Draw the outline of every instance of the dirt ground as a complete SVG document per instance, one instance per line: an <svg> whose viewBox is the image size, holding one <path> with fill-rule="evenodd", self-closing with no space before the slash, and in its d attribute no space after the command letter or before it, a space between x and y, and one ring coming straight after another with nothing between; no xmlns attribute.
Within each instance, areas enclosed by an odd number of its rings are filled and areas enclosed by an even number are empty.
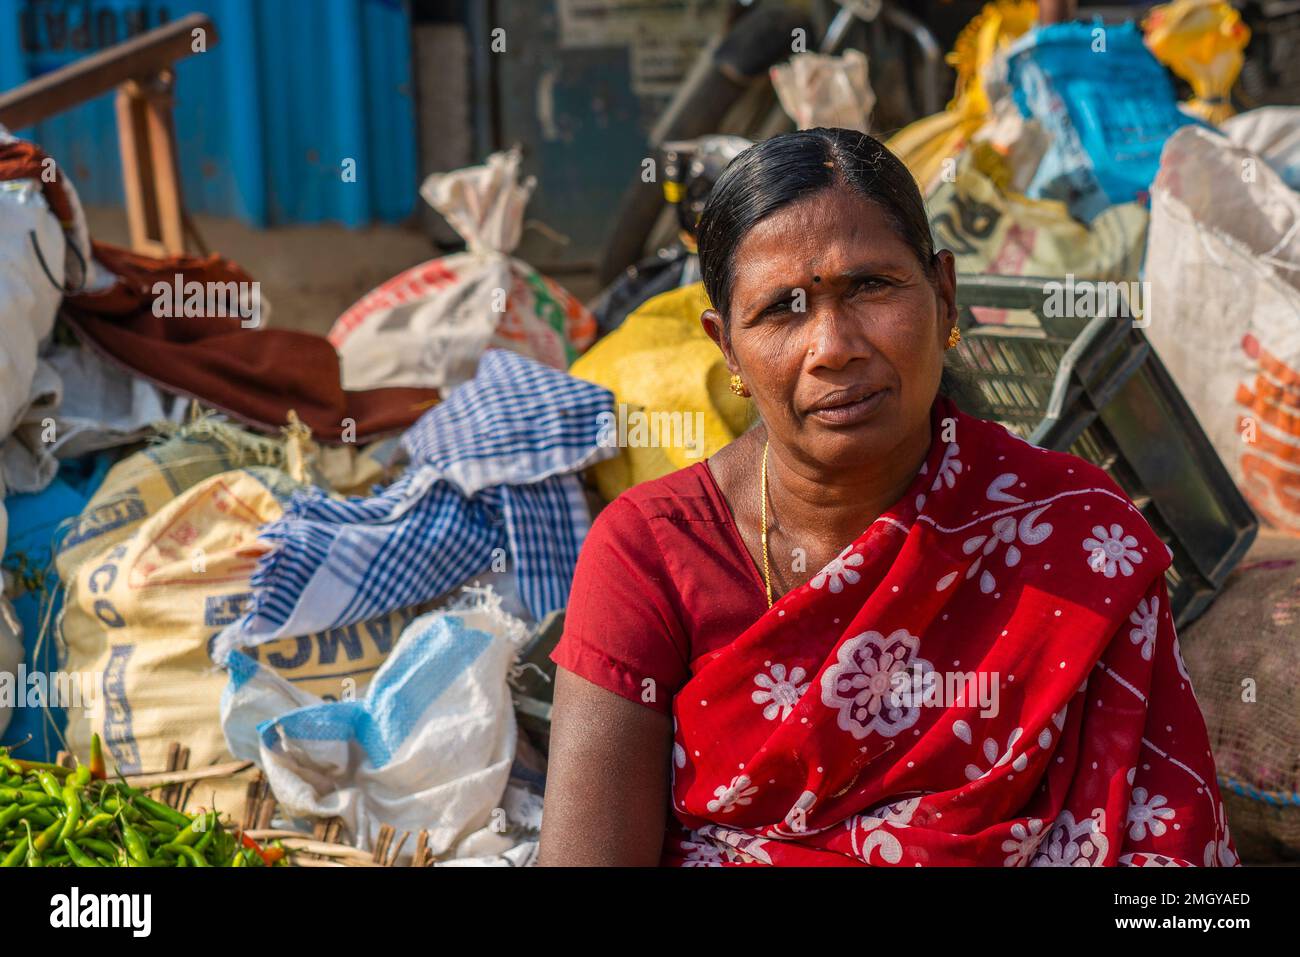
<svg viewBox="0 0 1300 957"><path fill-rule="evenodd" d="M201 215L194 217L198 230L209 249L237 262L262 284L262 295L271 303L270 326L326 334L338 316L365 293L403 270L443 254L428 238L414 227L378 226L355 230L338 225L298 226L259 230L235 220ZM121 245L129 244L124 210L112 207L87 207L86 212L91 235L98 240ZM582 300L589 300L597 291L594 276L576 273L553 277Z"/></svg>

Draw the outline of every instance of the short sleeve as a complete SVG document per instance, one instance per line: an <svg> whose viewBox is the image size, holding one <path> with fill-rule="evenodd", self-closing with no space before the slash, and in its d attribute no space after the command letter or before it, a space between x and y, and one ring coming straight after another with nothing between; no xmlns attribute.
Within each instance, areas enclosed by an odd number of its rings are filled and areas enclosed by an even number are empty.
<svg viewBox="0 0 1300 957"><path fill-rule="evenodd" d="M689 678L689 645L681 623L677 593L669 574L653 527L635 503L622 496L598 513L578 557L562 636L551 658L557 665L605 689L665 714L670 711L673 696Z"/></svg>

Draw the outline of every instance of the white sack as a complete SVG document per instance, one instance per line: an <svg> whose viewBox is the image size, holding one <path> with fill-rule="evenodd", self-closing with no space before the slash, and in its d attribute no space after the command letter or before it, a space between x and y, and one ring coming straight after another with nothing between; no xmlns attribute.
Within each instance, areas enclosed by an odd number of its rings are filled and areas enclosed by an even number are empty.
<svg viewBox="0 0 1300 957"><path fill-rule="evenodd" d="M1232 475L1256 511L1276 526L1300 534L1300 315L1300 199L1258 155L1237 146L1224 137L1199 127L1184 127L1166 142L1153 192L1145 275L1149 283L1146 333Z"/></svg>
<svg viewBox="0 0 1300 957"><path fill-rule="evenodd" d="M507 677L528 630L521 622L504 613L491 589L470 587L449 607L422 616L409 624L361 700L333 702L315 700L237 650L225 661L232 674L220 707L228 748L237 756L258 761L284 814L291 818L340 816L353 843L371 850L383 823L413 834L428 829L430 853L443 856L462 839L486 826L502 800L516 750L516 724Z"/></svg>

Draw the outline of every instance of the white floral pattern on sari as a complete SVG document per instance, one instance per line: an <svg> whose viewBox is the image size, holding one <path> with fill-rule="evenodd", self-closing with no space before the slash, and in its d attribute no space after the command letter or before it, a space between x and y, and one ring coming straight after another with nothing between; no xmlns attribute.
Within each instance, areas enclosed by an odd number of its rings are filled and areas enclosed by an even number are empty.
<svg viewBox="0 0 1300 957"><path fill-rule="evenodd" d="M837 662L823 673L821 684L823 704L838 711L838 726L859 740L873 733L891 738L916 723L920 713L919 704L904 704L893 693L897 683L911 679L918 668L921 675L934 670L931 663L917 656L920 640L905 629L897 629L887 637L876 631L868 631L844 642L839 649Z"/></svg>

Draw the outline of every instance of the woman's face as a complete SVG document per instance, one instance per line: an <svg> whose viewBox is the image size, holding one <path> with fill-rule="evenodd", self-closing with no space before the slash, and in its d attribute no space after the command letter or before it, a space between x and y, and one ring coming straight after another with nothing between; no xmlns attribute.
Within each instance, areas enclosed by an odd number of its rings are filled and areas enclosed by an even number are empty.
<svg viewBox="0 0 1300 957"><path fill-rule="evenodd" d="M706 329L724 351L729 367L745 381L772 438L811 464L830 469L866 468L929 425L929 412L940 381L944 349L956 317L953 257L940 251L933 282L879 206L847 188L831 188L792 203L750 229L735 251L730 323L730 347L721 335L722 316L710 309L701 317Z"/></svg>

